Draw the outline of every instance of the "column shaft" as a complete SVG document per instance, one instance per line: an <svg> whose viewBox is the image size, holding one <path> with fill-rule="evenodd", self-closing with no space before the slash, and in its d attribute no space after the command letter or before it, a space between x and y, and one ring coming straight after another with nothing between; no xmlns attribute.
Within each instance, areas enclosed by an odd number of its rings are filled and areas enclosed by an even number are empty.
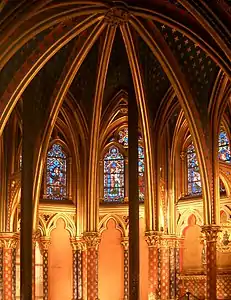
<svg viewBox="0 0 231 300"><path fill-rule="evenodd" d="M48 237L41 237L40 240L40 248L42 253L43 259L43 298L44 300L48 300L49 292L48 272L48 265L49 253L48 251L50 243L50 238Z"/></svg>
<svg viewBox="0 0 231 300"><path fill-rule="evenodd" d="M16 250L18 239L17 235L13 233L3 232L5 233L1 233L0 239L1 247L0 260L2 261L1 268L1 279L2 283L0 292L2 297L0 299L9 300L15 300L16 298Z"/></svg>
<svg viewBox="0 0 231 300"><path fill-rule="evenodd" d="M80 300L84 299L83 296L83 252L84 248L83 243L81 240L75 239L71 239L71 243L73 250L73 300Z"/></svg>
<svg viewBox="0 0 231 300"><path fill-rule="evenodd" d="M160 253L161 261L161 300L165 300L169 299L169 250L168 241L165 237L161 237Z"/></svg>
<svg viewBox="0 0 231 300"><path fill-rule="evenodd" d="M129 246L128 237L124 237L121 243L123 247L124 253L124 295L123 299L126 300L130 299L129 298Z"/></svg>
<svg viewBox="0 0 231 300"><path fill-rule="evenodd" d="M202 231L205 235L206 239L206 292L205 299L208 300L216 300L216 296L217 274L217 264L216 245L218 232L220 231L220 227L215 225L206 225L202 227Z"/></svg>
<svg viewBox="0 0 231 300"><path fill-rule="evenodd" d="M87 265L87 299L90 300L94 300L98 299L98 247L100 240L98 234L99 233L88 232L84 234L84 238L86 245Z"/></svg>
<svg viewBox="0 0 231 300"><path fill-rule="evenodd" d="M159 237L157 233L151 232L146 232L146 241L148 245L148 280L149 282L148 287L148 291L149 299L157 299L158 295L158 247Z"/></svg>
<svg viewBox="0 0 231 300"><path fill-rule="evenodd" d="M129 173L129 234L129 299L135 300L139 300L139 261L140 263L139 254L139 199L138 176L138 113L136 99L133 88L129 94L128 107L128 132L129 140L128 157L129 161L128 165Z"/></svg>
<svg viewBox="0 0 231 300"><path fill-rule="evenodd" d="M3 299L3 249L4 248L0 247L0 299Z"/></svg>
<svg viewBox="0 0 231 300"><path fill-rule="evenodd" d="M21 192L21 215L20 250L20 292L22 300L32 300L32 239L33 215L33 172L34 136L35 134L33 128L34 121L33 119L31 107L32 107L32 100L28 95L23 98L23 128L22 151L22 169Z"/></svg>

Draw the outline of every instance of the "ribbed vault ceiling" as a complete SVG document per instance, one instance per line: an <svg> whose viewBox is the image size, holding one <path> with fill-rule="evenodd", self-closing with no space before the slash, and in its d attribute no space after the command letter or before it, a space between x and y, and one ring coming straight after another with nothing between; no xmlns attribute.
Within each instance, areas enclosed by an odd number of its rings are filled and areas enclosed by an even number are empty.
<svg viewBox="0 0 231 300"><path fill-rule="evenodd" d="M61 85L65 80L67 88L63 94L70 93L81 108L89 123L92 117L95 96L98 88L103 85L102 102L103 111L107 108L112 98L121 90L127 91L137 75L131 67L133 60L137 59L138 73L141 78L149 112L153 122L171 86L175 89L171 76L178 76L179 72L193 96L199 112L207 109L212 87L220 68L227 65L226 58L218 60L222 55L221 50L216 51L217 43L179 1L113 1L50 1L35 2L21 1L17 7L10 2L4 7L1 13L3 17L2 22L3 32L8 32L10 39L4 39L0 50L5 50L1 63L0 82L1 112L4 112L7 101L11 100L11 107L14 106L31 80L39 80L41 89L36 91L43 107L48 110L50 104L59 92ZM128 58L129 47L135 49L132 57ZM103 71L99 78L100 63L104 63ZM17 88L22 91L17 95L12 92ZM58 102L63 102L65 97L60 96ZM24 78L27 83L22 85ZM13 19L15 24L10 26ZM106 42L108 49L104 49ZM173 75L169 75L170 69ZM34 72L30 73L33 68Z"/></svg>

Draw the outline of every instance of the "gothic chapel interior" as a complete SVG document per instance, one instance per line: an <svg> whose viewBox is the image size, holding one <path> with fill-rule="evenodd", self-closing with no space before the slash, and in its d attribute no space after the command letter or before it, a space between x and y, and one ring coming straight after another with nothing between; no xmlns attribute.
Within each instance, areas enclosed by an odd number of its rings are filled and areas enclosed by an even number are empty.
<svg viewBox="0 0 231 300"><path fill-rule="evenodd" d="M129 0L122 1L39 0L0 0L0 299L5 300L78 300L106 300L231 299L231 49L231 2L227 0Z"/></svg>

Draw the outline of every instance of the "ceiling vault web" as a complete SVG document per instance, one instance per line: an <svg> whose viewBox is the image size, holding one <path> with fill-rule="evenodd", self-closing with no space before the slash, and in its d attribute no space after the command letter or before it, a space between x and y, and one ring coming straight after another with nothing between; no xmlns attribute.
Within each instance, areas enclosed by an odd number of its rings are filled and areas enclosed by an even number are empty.
<svg viewBox="0 0 231 300"><path fill-rule="evenodd" d="M42 177L38 175L41 174L42 164L43 159L42 155L47 152L48 147L51 134L55 125L56 120L58 116L59 111L69 88L81 65L84 60L92 47L104 29L106 25L101 21L92 29L87 37L85 37L85 40L77 40L76 45L73 50L69 60L66 64L54 90L52 100L52 106L50 110L49 117L45 126L45 130L43 131L43 135L38 154L37 159L37 163L36 172L37 176L34 177L38 179L34 183L35 186L40 186L39 183L42 179ZM40 192L37 189L37 194L33 197L38 201L39 199ZM35 216L34 220L38 219ZM36 224L33 225L36 226Z"/></svg>

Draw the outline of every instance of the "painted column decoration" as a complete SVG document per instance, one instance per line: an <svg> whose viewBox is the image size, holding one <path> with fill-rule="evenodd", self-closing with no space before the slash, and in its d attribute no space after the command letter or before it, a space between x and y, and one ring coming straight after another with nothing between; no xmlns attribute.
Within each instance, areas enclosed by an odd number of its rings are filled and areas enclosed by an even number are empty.
<svg viewBox="0 0 231 300"><path fill-rule="evenodd" d="M87 267L87 299L90 300L97 300L98 298L98 248L100 240L100 238L97 232L86 232L84 235L84 240L86 244Z"/></svg>
<svg viewBox="0 0 231 300"><path fill-rule="evenodd" d="M176 275L177 271L176 264L177 263L176 258L176 239L173 235L169 240L169 284L170 288L169 291L170 295L170 299L176 299Z"/></svg>
<svg viewBox="0 0 231 300"><path fill-rule="evenodd" d="M210 300L216 300L216 293L217 277L216 246L218 232L220 232L220 227L215 225L206 225L202 227L202 232L205 234L206 242L206 292L205 299Z"/></svg>
<svg viewBox="0 0 231 300"><path fill-rule="evenodd" d="M48 287L49 289L48 282L48 251L50 243L50 237L46 237L44 236L40 238L40 245L43 258L43 298L44 300L48 300Z"/></svg>
<svg viewBox="0 0 231 300"><path fill-rule="evenodd" d="M73 250L73 298L74 300L79 299L77 300L83 299L83 256L84 244L82 240L73 238L71 239L71 243Z"/></svg>
<svg viewBox="0 0 231 300"><path fill-rule="evenodd" d="M9 232L5 232L0 234L0 243L1 247L0 254L1 268L0 273L0 279L2 283L1 285L0 296L1 294L1 299L8 300L15 300L16 298L16 250L18 243L19 237L17 234Z"/></svg>
<svg viewBox="0 0 231 300"><path fill-rule="evenodd" d="M183 244L183 238L181 238L177 237L176 240L175 257L175 266L176 278L175 276L176 284L176 297L179 298L180 298L180 274L181 270L180 263L180 249L182 248Z"/></svg>
<svg viewBox="0 0 231 300"><path fill-rule="evenodd" d="M146 241L148 245L148 264L149 262L148 269L148 278L149 282L148 287L148 299L150 300L157 299L158 293L158 249L159 237L158 233L152 232L146 232Z"/></svg>
<svg viewBox="0 0 231 300"><path fill-rule="evenodd" d="M160 238L160 265L161 269L160 274L161 282L160 295L160 299L163 300L169 299L169 241L168 236L162 235Z"/></svg>
<svg viewBox="0 0 231 300"><path fill-rule="evenodd" d="M121 244L122 244L124 251L124 298L122 299L127 300L129 299L129 238L127 237L123 237Z"/></svg>

